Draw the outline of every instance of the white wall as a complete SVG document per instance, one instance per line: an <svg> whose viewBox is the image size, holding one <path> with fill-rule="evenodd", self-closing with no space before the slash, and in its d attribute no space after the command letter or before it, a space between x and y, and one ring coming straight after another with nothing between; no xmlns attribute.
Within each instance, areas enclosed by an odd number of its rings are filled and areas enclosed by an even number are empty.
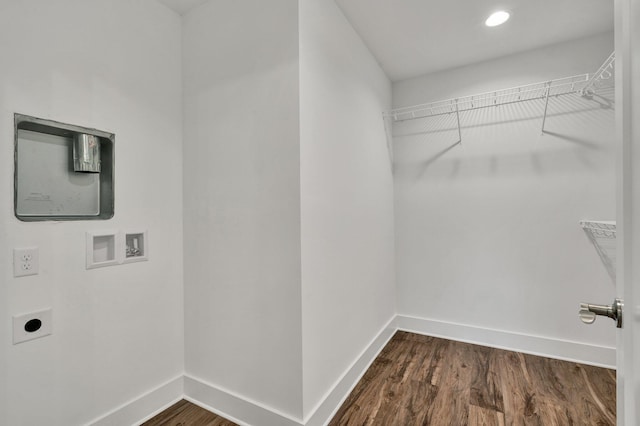
<svg viewBox="0 0 640 426"><path fill-rule="evenodd" d="M391 84L333 1L301 2L282 0L267 5L258 1L210 1L184 17L185 214L186 376L301 422L315 408L390 320L395 310L392 177L381 113L390 107Z"/></svg>
<svg viewBox="0 0 640 426"><path fill-rule="evenodd" d="M0 424L65 425L86 423L185 372L191 380L280 414L295 424L307 419L391 319L396 311L395 266L397 262L398 312L403 315L604 346L614 346L613 329L607 320L585 327L576 319L578 301L609 302L614 288L577 222L580 218L614 218L613 111L580 99L551 101L546 136L540 137L540 102L463 114L463 145L452 148L456 131L435 132L433 127L397 126L395 142L395 197L381 113L390 107L391 84L332 0L210 1L186 15L181 25L179 17L153 1L26 0L0 6L0 52L6 60L0 70L0 136L12 142L14 111L116 132L116 216L108 222L24 223L15 220L11 196L2 205L0 312L5 319L0 330ZM400 106L593 71L614 47L611 34L604 35L393 84L394 104ZM84 269L84 232L96 229L148 228L151 261L88 271ZM53 306L54 334L45 339L11 346L10 316ZM40 246L41 274L15 280L11 274L11 248ZM13 143L2 145L0 192L13 193Z"/></svg>
<svg viewBox="0 0 640 426"><path fill-rule="evenodd" d="M171 379L183 372L182 234L182 210L180 18L154 1L27 0L18 2L3 2L0 8L0 55L4 58L0 70L0 186L0 243L2 247L0 298L0 423L4 425L72 425L86 423ZM24 223L13 217L13 112L111 131L116 134L115 217L107 221ZM150 261L92 270L85 270L85 232L96 229L124 229L147 228L150 244ZM53 308L53 336L13 346L11 336L11 316L49 307ZM13 247L38 246L40 251L40 275L13 279L11 263Z"/></svg>
<svg viewBox="0 0 640 426"><path fill-rule="evenodd" d="M537 101L462 113L462 146L453 146L458 139L454 115L395 126L395 190L398 303L399 314L547 338L574 341L609 347L615 346L615 328L609 319L601 319L591 326L585 326L577 318L578 302L610 303L614 296L614 287L596 253L577 223L582 219L615 219L614 138L614 111L595 102L574 96L550 99L545 135L541 136L543 101ZM595 71L613 50L613 34L603 34L588 38L401 82L394 83L394 106L403 106L466 95Z"/></svg>
<svg viewBox="0 0 640 426"><path fill-rule="evenodd" d="M184 160L185 304L186 374L249 400L297 418L302 414L302 351L300 269L300 198L298 38L298 2L294 0L250 1L217 0L208 2L192 11L183 19L184 73Z"/></svg>
<svg viewBox="0 0 640 426"><path fill-rule="evenodd" d="M302 292L304 399L304 414L308 415L392 317L395 312L394 244L393 237L393 180L381 113L390 107L391 89L390 82L334 2L323 0L300 1L300 159L302 234Z"/></svg>

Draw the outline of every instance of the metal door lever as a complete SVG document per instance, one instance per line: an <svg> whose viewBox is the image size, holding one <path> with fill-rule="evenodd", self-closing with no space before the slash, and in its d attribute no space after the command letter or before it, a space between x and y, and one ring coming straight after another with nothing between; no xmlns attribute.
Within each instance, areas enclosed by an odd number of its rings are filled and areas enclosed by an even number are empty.
<svg viewBox="0 0 640 426"><path fill-rule="evenodd" d="M587 324L592 324L598 315L602 316L606 316L616 321L617 328L622 328L622 314L623 304L621 299L615 299L612 305L604 305L581 303L580 306L579 316L582 321Z"/></svg>

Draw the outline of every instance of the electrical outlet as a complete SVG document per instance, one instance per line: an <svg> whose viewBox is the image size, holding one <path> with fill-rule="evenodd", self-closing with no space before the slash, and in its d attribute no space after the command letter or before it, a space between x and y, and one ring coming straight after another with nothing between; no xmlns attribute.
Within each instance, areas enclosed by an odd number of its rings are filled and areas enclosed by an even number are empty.
<svg viewBox="0 0 640 426"><path fill-rule="evenodd" d="M38 274L39 268L39 255L37 247L14 249L13 253L14 257L14 277L18 277Z"/></svg>
<svg viewBox="0 0 640 426"><path fill-rule="evenodd" d="M13 345L31 340L32 340L52 334L52 309L50 308L45 310L17 316L13 316Z"/></svg>

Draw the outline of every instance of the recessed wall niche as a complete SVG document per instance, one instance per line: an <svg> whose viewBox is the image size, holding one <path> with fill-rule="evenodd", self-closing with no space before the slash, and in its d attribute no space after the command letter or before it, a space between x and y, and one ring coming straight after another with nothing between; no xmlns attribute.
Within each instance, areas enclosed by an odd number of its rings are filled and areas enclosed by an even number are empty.
<svg viewBox="0 0 640 426"><path fill-rule="evenodd" d="M114 231L103 231L99 232L87 232L86 237L86 268L91 269L120 264L121 260L118 255L118 249L120 245L119 234Z"/></svg>
<svg viewBox="0 0 640 426"><path fill-rule="evenodd" d="M115 135L104 131L42 119L15 113L14 118L15 152L14 195L15 216L21 221L71 220L105 220L114 216L114 149Z"/></svg>
<svg viewBox="0 0 640 426"><path fill-rule="evenodd" d="M128 231L124 233L125 249L125 255L123 263L135 262L148 260L148 246L147 231L138 230L136 231Z"/></svg>

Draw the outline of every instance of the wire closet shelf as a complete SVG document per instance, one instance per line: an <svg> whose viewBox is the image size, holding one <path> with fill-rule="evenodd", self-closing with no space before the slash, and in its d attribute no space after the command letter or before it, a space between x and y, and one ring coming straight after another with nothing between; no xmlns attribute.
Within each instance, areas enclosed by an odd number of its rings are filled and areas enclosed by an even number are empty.
<svg viewBox="0 0 640 426"><path fill-rule="evenodd" d="M597 239L616 239L616 221L592 221L584 220L580 222L580 224L586 233L591 237Z"/></svg>
<svg viewBox="0 0 640 426"><path fill-rule="evenodd" d="M384 113L385 118L389 119L393 122L399 122L455 113L459 117L460 112L539 99L544 99L548 102L549 97L571 94L578 94L584 96L593 96L596 90L602 86L606 80L612 79L615 56L615 51L609 57L594 74L583 74L489 92L393 109ZM545 118L547 104L545 102Z"/></svg>

